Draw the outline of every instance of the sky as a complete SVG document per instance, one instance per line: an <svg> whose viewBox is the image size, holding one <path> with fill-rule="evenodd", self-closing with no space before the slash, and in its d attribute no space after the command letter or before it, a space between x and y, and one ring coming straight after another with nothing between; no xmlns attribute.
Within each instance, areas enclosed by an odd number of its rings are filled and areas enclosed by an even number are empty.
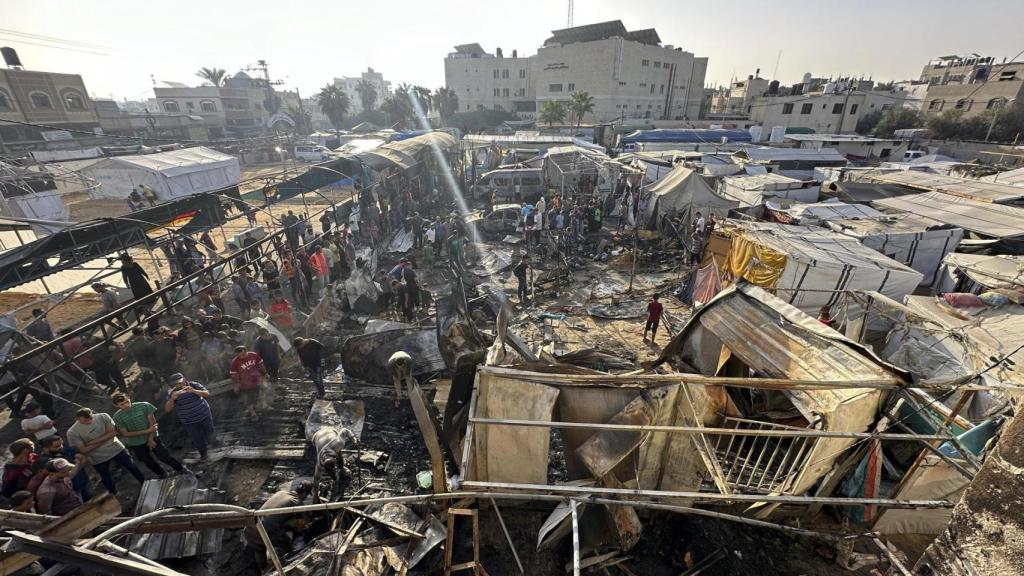
<svg viewBox="0 0 1024 576"><path fill-rule="evenodd" d="M307 97L335 77L355 76L370 66L394 83L406 82L434 88L444 84L443 58L457 44L478 42L489 52L500 46L507 53L533 54L553 30L566 27L568 0L517 0L513 2L438 0L309 1L223 0L0 0L0 46L14 46L27 69L81 74L92 97L142 99L152 97L152 79L201 84L194 72L203 66L224 68L231 74L262 59L269 63L271 78ZM854 2L833 0L575 0L574 25L621 19L629 30L655 27L663 42L710 59L706 85L724 84L760 69L762 77L779 79L783 84L798 82L803 74L868 76L880 81L916 78L926 61L939 55L973 53L1009 59L1024 49L1024 2L1017 0L859 0ZM73 43L54 43L51 37Z"/></svg>

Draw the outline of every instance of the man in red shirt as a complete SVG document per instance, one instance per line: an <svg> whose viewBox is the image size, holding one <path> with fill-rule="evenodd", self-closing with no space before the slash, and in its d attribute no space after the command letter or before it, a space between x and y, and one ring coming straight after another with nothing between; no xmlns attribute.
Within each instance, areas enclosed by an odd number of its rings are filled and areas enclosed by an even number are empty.
<svg viewBox="0 0 1024 576"><path fill-rule="evenodd" d="M243 410L243 415L255 417L261 384L266 371L263 361L257 353L249 351L243 344L235 348L235 356L231 362L229 372L234 384L234 393L240 398L240 406Z"/></svg>
<svg viewBox="0 0 1024 576"><path fill-rule="evenodd" d="M651 342L654 342L664 307L659 301L659 294L654 294L647 307L648 316L646 322L643 336L643 340L647 341L647 332L651 330Z"/></svg>

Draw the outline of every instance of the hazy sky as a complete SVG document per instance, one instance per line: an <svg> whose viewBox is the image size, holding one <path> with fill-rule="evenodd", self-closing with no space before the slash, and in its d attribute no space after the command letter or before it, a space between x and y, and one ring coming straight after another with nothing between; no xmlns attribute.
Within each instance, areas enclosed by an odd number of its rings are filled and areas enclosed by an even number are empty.
<svg viewBox="0 0 1024 576"><path fill-rule="evenodd" d="M0 45L16 47L26 68L81 74L93 96L138 99L152 96L150 78L200 84L194 73L201 66L225 68L232 73L263 58L269 62L272 78L283 80L287 88L300 88L304 97L336 76L356 75L370 65L394 83L405 82L435 87L444 83L443 58L455 44L479 42L491 53L496 46L532 55L551 31L566 26L567 0L516 0L511 2L438 0L307 1L221 0L0 0ZM1024 50L1024 0L993 0L702 0L576 0L574 22L578 25L621 18L629 30L656 27L663 41L710 59L707 84L719 84L761 69L762 76L770 78L781 50L777 77L784 83L797 82L803 73L871 75L877 80L915 78L924 62L938 55L975 52L1003 59ZM101 46L64 49L39 46L48 40L11 35L12 31Z"/></svg>

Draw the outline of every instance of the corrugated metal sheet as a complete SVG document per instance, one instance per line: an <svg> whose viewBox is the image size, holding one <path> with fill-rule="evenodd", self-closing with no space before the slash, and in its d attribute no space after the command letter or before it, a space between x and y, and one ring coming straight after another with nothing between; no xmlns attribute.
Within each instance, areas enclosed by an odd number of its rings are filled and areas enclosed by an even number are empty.
<svg viewBox="0 0 1024 576"><path fill-rule="evenodd" d="M226 494L220 490L201 487L198 480L192 475L185 474L163 479L148 479L143 485L135 509L136 517L165 507L205 503L225 503ZM153 560L189 557L217 552L221 548L224 528L199 531L141 534L132 536L130 547L132 551Z"/></svg>
<svg viewBox="0 0 1024 576"><path fill-rule="evenodd" d="M915 188L927 192L941 192L945 194L986 202L1001 204L1019 202L1024 199L1024 188L1007 184L960 178L912 170L894 173L880 173L870 176L871 180L876 182L894 184Z"/></svg>
<svg viewBox="0 0 1024 576"><path fill-rule="evenodd" d="M913 213L941 223L951 224L982 235L1000 239L1024 237L1024 209L964 198L938 192L923 193L872 201L872 205L879 208Z"/></svg>

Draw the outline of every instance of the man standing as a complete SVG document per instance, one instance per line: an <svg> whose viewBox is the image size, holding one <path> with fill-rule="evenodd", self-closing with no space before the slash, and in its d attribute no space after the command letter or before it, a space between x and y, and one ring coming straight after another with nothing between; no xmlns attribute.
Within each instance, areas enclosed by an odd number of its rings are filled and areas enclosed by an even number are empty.
<svg viewBox="0 0 1024 576"><path fill-rule="evenodd" d="M151 207L156 205L158 199L156 194L154 190L148 186L143 184L139 184L138 188L141 194L149 204Z"/></svg>
<svg viewBox="0 0 1024 576"><path fill-rule="evenodd" d="M411 301L412 307L419 307L423 305L421 297L420 290L418 285L416 272L408 259L402 258L400 262L402 267L402 278L408 290Z"/></svg>
<svg viewBox="0 0 1024 576"><path fill-rule="evenodd" d="M259 402L260 387L266 372L262 359L259 354L249 351L243 344L234 348L235 355L230 365L229 372L233 382L233 391L239 398L239 404L238 409L242 411L243 416L256 418L257 414L256 408Z"/></svg>
<svg viewBox="0 0 1024 576"><path fill-rule="evenodd" d="M292 342L298 356L304 368L308 371L309 377L315 383L317 390L317 398L323 398L325 395L325 386L323 378L323 365L325 348L318 340L298 337Z"/></svg>
<svg viewBox="0 0 1024 576"><path fill-rule="evenodd" d="M38 513L59 516L67 514L84 503L82 498L72 487L71 476L78 473L77 466L62 458L55 458L46 463L46 477L40 485L36 493L36 509Z"/></svg>
<svg viewBox="0 0 1024 576"><path fill-rule="evenodd" d="M412 300L408 286L397 280L391 279L392 291L396 298L398 306L404 319L408 321L412 321L416 318L413 309Z"/></svg>
<svg viewBox="0 0 1024 576"><path fill-rule="evenodd" d="M517 280L518 286L517 291L517 295L522 305L526 305L528 292L527 287L527 277L529 266L529 256L524 253L520 261L513 269L513 273Z"/></svg>
<svg viewBox="0 0 1024 576"><path fill-rule="evenodd" d="M106 413L95 413L88 407L79 409L76 413L76 422L67 432L69 444L88 458L109 493L117 495L117 489L110 472L110 463L115 462L132 475L140 484L144 482L145 478L124 446L116 437L116 427L112 418Z"/></svg>
<svg viewBox="0 0 1024 576"><path fill-rule="evenodd" d="M53 422L48 416L42 413L42 406L38 403L34 401L28 403L22 411L23 419L21 423L22 430L27 434L32 434L37 440L41 440L50 436L58 434Z"/></svg>
<svg viewBox="0 0 1024 576"><path fill-rule="evenodd" d="M659 295L655 293L648 304L647 308L648 316L645 325L643 336L643 341L647 341L647 332L651 331L651 341L653 344L664 308L659 301Z"/></svg>
<svg viewBox="0 0 1024 576"><path fill-rule="evenodd" d="M321 216L319 220L320 221L323 233L326 234L330 231L332 224L332 219L329 211L325 211Z"/></svg>
<svg viewBox="0 0 1024 576"><path fill-rule="evenodd" d="M233 277L233 283L231 287L232 295L239 310L239 314L245 319L251 318L252 312L252 305L250 295L248 294L247 285L248 284L247 273L243 271L237 276Z"/></svg>
<svg viewBox="0 0 1024 576"><path fill-rule="evenodd" d="M137 263L133 260L131 256L125 253L120 256L122 276L125 283L132 291L134 299L141 304L147 304L147 297L153 294L153 290L149 283L148 273Z"/></svg>
<svg viewBox="0 0 1024 576"><path fill-rule="evenodd" d="M112 397L112 402L118 409L112 417L119 437L123 439L123 443L137 459L147 466L159 478L166 478L167 474L156 460L158 459L179 473L186 471L185 467L169 453L160 440L157 429L156 408L148 402L132 402L124 393L115 393Z"/></svg>
<svg viewBox="0 0 1024 576"><path fill-rule="evenodd" d="M280 363L280 352L279 343L276 335L272 334L267 328L260 328L258 337L254 345L254 351L261 359L271 382L276 383L278 379L278 374Z"/></svg>
<svg viewBox="0 0 1024 576"><path fill-rule="evenodd" d="M37 458L34 442L27 438L21 438L11 443L7 448L12 457L4 466L2 473L2 488L0 488L0 496L9 497L19 491L26 489L33 475L31 468Z"/></svg>
<svg viewBox="0 0 1024 576"><path fill-rule="evenodd" d="M170 377L172 390L163 406L166 412L177 409L179 421L189 435L194 448L198 451L201 459L206 460L209 445L214 439L214 431L212 413L208 402L209 392L199 382L187 382L182 374L176 373Z"/></svg>
<svg viewBox="0 0 1024 576"><path fill-rule="evenodd" d="M49 342L55 338L52 328L48 322L44 311L38 307L32 310L33 321L25 328L25 333L30 336L41 342Z"/></svg>
<svg viewBox="0 0 1024 576"><path fill-rule="evenodd" d="M49 459L62 458L79 465L76 472L71 475L72 487L81 497L82 501L89 501L94 495L92 482L81 465L85 460L85 456L80 456L75 448L64 445L64 440L58 435L48 437L41 442L42 448L40 457Z"/></svg>
<svg viewBox="0 0 1024 576"><path fill-rule="evenodd" d="M287 214L282 219L282 224L285 228L285 233L288 244L292 252L298 248L298 232L297 227L299 220L292 210L288 210Z"/></svg>

